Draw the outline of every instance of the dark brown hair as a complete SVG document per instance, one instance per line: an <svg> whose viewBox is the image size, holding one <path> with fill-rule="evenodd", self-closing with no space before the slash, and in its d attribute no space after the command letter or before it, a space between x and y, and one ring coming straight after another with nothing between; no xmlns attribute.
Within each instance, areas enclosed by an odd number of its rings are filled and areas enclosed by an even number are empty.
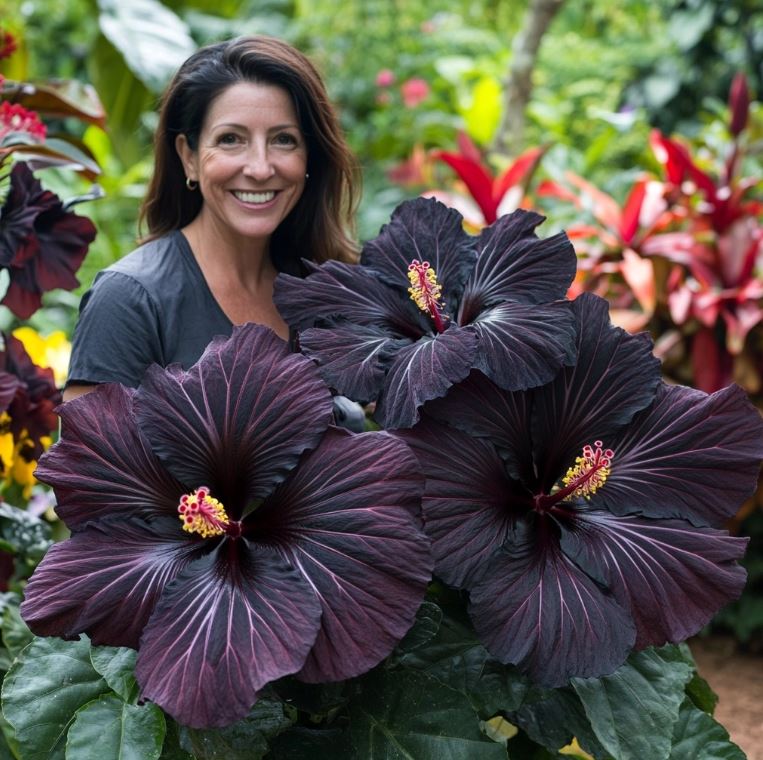
<svg viewBox="0 0 763 760"><path fill-rule="evenodd" d="M177 72L163 96L155 139L155 170L140 212L140 223L149 229L144 242L184 227L200 212L203 200L200 193L186 189L184 169L175 147L176 135L184 134L191 148L196 151L204 119L213 100L230 86L243 81L260 82L280 87L290 93L307 146L307 169L309 177L299 201L274 233L270 245L271 258L279 270L298 274L300 258L321 262L330 259L356 261L356 247L348 236L357 200L358 171L355 161L349 149L319 73L306 56L285 42L268 36L248 36L203 47L187 59Z"/></svg>

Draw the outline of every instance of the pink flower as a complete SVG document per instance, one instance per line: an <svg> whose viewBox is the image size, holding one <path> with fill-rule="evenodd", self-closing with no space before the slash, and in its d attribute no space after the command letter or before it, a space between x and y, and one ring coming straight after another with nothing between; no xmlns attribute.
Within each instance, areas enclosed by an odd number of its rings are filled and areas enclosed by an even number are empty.
<svg viewBox="0 0 763 760"><path fill-rule="evenodd" d="M420 103L428 97L430 90L428 83L424 80L420 78L412 78L401 84L401 92L403 99L404 105L409 108L414 108Z"/></svg>
<svg viewBox="0 0 763 760"><path fill-rule="evenodd" d="M29 110L18 104L13 104L7 101L3 101L0 105L0 139L12 132L26 132L41 141L45 140L46 132L46 126L40 121L36 112Z"/></svg>
<svg viewBox="0 0 763 760"><path fill-rule="evenodd" d="M393 71L385 68L379 71L376 77L375 83L377 87L389 87L394 83L395 79L395 75Z"/></svg>

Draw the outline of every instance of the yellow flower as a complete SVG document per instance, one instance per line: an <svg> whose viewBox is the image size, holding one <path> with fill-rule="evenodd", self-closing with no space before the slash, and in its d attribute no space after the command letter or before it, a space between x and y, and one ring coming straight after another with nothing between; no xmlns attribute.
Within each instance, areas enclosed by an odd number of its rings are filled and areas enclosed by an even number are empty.
<svg viewBox="0 0 763 760"><path fill-rule="evenodd" d="M67 337L65 332L61 330L55 331L45 337L29 326L23 326L13 331L12 335L22 342L33 363L40 367L53 369L56 385L61 388L66 380L71 350L71 344Z"/></svg>

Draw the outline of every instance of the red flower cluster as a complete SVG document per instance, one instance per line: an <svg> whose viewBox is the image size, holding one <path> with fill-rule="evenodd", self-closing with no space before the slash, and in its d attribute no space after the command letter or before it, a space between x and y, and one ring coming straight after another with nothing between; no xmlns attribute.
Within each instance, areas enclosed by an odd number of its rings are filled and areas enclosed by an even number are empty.
<svg viewBox="0 0 763 760"><path fill-rule="evenodd" d="M40 142L44 141L46 134L46 127L40 120L36 112L29 110L18 104L13 104L4 100L0 105L0 140L10 133L15 132L25 132Z"/></svg>
<svg viewBox="0 0 763 760"><path fill-rule="evenodd" d="M0 60L10 57L17 49L18 45L15 36L5 30L0 29Z"/></svg>

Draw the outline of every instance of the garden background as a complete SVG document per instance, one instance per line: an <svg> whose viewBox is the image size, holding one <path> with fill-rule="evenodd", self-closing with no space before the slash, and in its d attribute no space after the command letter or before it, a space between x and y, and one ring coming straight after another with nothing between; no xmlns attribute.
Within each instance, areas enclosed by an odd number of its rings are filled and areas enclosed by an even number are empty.
<svg viewBox="0 0 763 760"><path fill-rule="evenodd" d="M172 72L198 45L242 33L265 33L285 38L307 53L323 73L361 167L364 189L358 216L358 240L374 238L399 202L426 192L459 209L473 232L520 205L545 214L544 236L565 228L579 253L579 273L570 295L589 289L609 299L613 321L629 330L650 330L667 379L712 392L734 380L763 408L763 158L763 15L756 0L433 0L418 3L399 0L207 0L158 2L154 0L0 0L0 25L16 46L0 63L4 100L37 111L47 130L45 140L18 149L16 157L38 162L40 181L64 200L84 197L75 210L93 220L98 232L78 272L79 287L45 291L40 309L24 320L7 308L0 309L0 330L16 332L38 366L52 366L61 386L79 299L97 272L136 246L138 206L151 171L150 147L157 98ZM763 653L763 500L760 490L729 527L752 538L745 563L750 577L743 597L722 611L706 633L730 652ZM5 499L42 517L58 539L63 535L50 509L50 493L31 478L34 462L16 443L3 453ZM12 593L34 565L35 554L5 533L3 547L13 559L6 587ZM2 639L10 657L19 644L8 645L5 626ZM3 613L21 625L11 604ZM752 759L758 747L742 745Z"/></svg>

